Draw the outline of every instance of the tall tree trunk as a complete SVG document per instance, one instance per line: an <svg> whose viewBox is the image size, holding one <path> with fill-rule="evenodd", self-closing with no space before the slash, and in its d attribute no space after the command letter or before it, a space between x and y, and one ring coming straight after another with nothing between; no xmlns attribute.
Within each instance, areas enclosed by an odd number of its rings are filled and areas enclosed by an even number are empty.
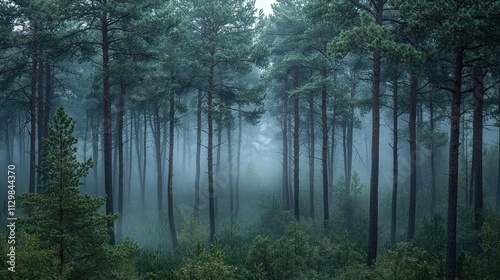
<svg viewBox="0 0 500 280"><path fill-rule="evenodd" d="M98 174L99 150L99 126L100 128L99 122L97 116L92 116L91 118L92 134L92 144L93 156L92 154L94 166L93 166L94 188L94 193L95 197L99 197L99 178Z"/></svg>
<svg viewBox="0 0 500 280"><path fill-rule="evenodd" d="M163 212L163 178L162 159L161 144L162 146L161 137L161 127L159 109L157 105L154 105L154 111L153 132L155 144L155 148L157 171L157 201L158 217L161 225L162 219L161 221L161 216Z"/></svg>
<svg viewBox="0 0 500 280"><path fill-rule="evenodd" d="M240 156L241 156L241 152L242 132L242 117L241 106L239 103L238 108L238 133L237 154L236 170L235 187L235 216L237 219L239 212L240 205L239 192L240 170L241 159Z"/></svg>
<svg viewBox="0 0 500 280"><path fill-rule="evenodd" d="M132 177L132 173L133 167L132 169L133 163L133 128L132 124L133 120L132 114L133 110L131 110L130 121L129 132L130 130L129 141L129 146L128 157L129 161L128 168L128 176L127 195L127 199L128 205L130 205L131 199L131 193Z"/></svg>
<svg viewBox="0 0 500 280"><path fill-rule="evenodd" d="M475 164L474 165L475 190L474 205L475 229L480 231L482 224L483 196L483 160L482 155L483 151L482 147L483 143L483 121L484 85L484 74L481 68L476 65L473 69L474 96L473 141L473 156Z"/></svg>
<svg viewBox="0 0 500 280"><path fill-rule="evenodd" d="M201 118L202 110L202 94L201 90L198 91L197 106L197 117L196 115L197 120L196 137L197 137L196 142L196 155L195 166L196 164L195 171L195 183L194 190L195 188L194 205L194 216L197 217L199 216L199 212L200 194L199 196L200 181L201 165L200 167L201 157L201 128L202 122Z"/></svg>
<svg viewBox="0 0 500 280"><path fill-rule="evenodd" d="M448 280L454 280L456 275L456 235L457 213L458 185L459 148L460 124L460 110L461 96L462 76L464 49L455 52L455 57L453 79L453 91L451 116L450 133L449 169L449 181L448 202L447 225L447 242L446 265L446 276Z"/></svg>
<svg viewBox="0 0 500 280"><path fill-rule="evenodd" d="M44 108L45 110L44 101L44 61L41 57L43 56L43 50L39 48L39 56L37 74L37 133L38 159L38 165L41 165L42 156L41 152L43 148L43 143L42 139L43 139L45 135L43 135L44 130ZM37 186L42 186L42 174L38 172L37 175ZM38 188L37 192L41 192L42 190Z"/></svg>
<svg viewBox="0 0 500 280"><path fill-rule="evenodd" d="M378 191L379 169L379 149L380 127L380 83L381 61L380 54L374 51L373 56L372 89L372 143L370 189L370 206L369 221L368 244L367 265L371 267L376 259L377 254L378 216ZM382 20L384 0L376 0L375 13L375 23L378 25L382 25Z"/></svg>
<svg viewBox="0 0 500 280"><path fill-rule="evenodd" d="M289 100L288 93L288 82L286 77L285 79L285 88L283 106L283 164L282 169L283 175L282 173L283 179L282 178L283 187L283 199L285 203L286 210L291 210L289 188L289 177L288 170L289 172L288 163L289 160L288 149L288 98Z"/></svg>
<svg viewBox="0 0 500 280"><path fill-rule="evenodd" d="M329 171L330 177L329 179L330 183L329 188L329 201L333 201L333 192L335 183L334 180L334 168L335 162L334 164L335 158L334 156L335 152L335 138L336 122L335 113L334 111L332 115L331 132L331 140L330 157L329 164L330 162Z"/></svg>
<svg viewBox="0 0 500 280"><path fill-rule="evenodd" d="M325 230L329 229L328 228L329 222L329 211L328 182L328 130L327 107L327 93L326 80L327 72L326 67L323 67L321 72L322 74L322 83L321 106L321 117L322 139L322 179L323 201L323 216L324 220L323 225Z"/></svg>
<svg viewBox="0 0 500 280"><path fill-rule="evenodd" d="M132 116L132 120L134 125L135 139L135 147L137 158L137 164L139 179L141 202L140 206L141 208L141 213L144 217L145 199L145 187L142 183L143 176L142 163L143 165L142 158L142 153L145 153L145 146L141 146L141 137L140 124L139 126L141 114L139 110L136 115L135 109L131 111ZM144 122L144 127L147 127Z"/></svg>
<svg viewBox="0 0 500 280"><path fill-rule="evenodd" d="M217 144L216 153L215 174L214 195L214 213L217 218L218 215L218 202L220 193L221 181L221 157L222 135L222 129L223 129L221 124L217 124Z"/></svg>
<svg viewBox="0 0 500 280"><path fill-rule="evenodd" d="M146 206L145 197L146 180L147 164L147 120L146 111L144 108L144 113L143 117L144 125L143 137L142 139L143 141L142 146L143 144L142 155L143 159L142 164L142 175L143 173L141 184L141 202L142 208L143 210ZM144 210L143 213L144 215Z"/></svg>
<svg viewBox="0 0 500 280"><path fill-rule="evenodd" d="M86 161L87 159L87 144L88 138L89 120L89 109L85 110L85 126L84 131L83 150L83 160ZM84 180L83 184L83 188L86 193L87 191L87 176L85 176L83 180Z"/></svg>
<svg viewBox="0 0 500 280"><path fill-rule="evenodd" d="M37 48L34 44L33 48L32 63L31 84L30 107L30 163L29 186L29 193L35 193L36 189L36 172L35 168L36 158L36 119L37 111L36 113L37 91L37 68L38 64L37 57Z"/></svg>
<svg viewBox="0 0 500 280"><path fill-rule="evenodd" d="M232 151L232 134L231 136L232 125L228 125L226 129L227 129L227 140L228 146L227 144L228 152L228 184L229 188L230 204L230 215L235 217L234 212L234 205L233 174Z"/></svg>
<svg viewBox="0 0 500 280"><path fill-rule="evenodd" d="M431 201L430 210L431 218L435 216L436 212L436 177L435 158L436 150L435 145L436 144L432 143L430 149L430 153L431 175ZM434 104L433 99L431 94L429 98L429 102L430 124L430 129L432 133L435 133L434 112Z"/></svg>
<svg viewBox="0 0 500 280"><path fill-rule="evenodd" d="M398 106L398 74L396 70L393 79L393 144L392 148L393 156L393 183L392 194L391 217L391 235L390 237L392 245L396 243L397 215L397 207L398 185Z"/></svg>
<svg viewBox="0 0 500 280"><path fill-rule="evenodd" d="M496 208L497 212L500 212L500 120L498 124L499 125L499 129L498 148L498 162L497 179L497 183L496 202ZM500 110L500 86L497 91L498 104L497 104L499 112Z"/></svg>
<svg viewBox="0 0 500 280"><path fill-rule="evenodd" d="M293 135L294 161L293 159L294 165L294 214L297 221L300 217L299 208L299 175L300 177L299 170L300 172L299 165L299 157L300 153L299 148L299 126L300 122L299 109L299 96L296 94L294 97L294 131ZM295 68L294 89L298 89L299 85L299 68L297 65Z"/></svg>
<svg viewBox="0 0 500 280"><path fill-rule="evenodd" d="M120 91L118 108L117 125L118 159L118 215L119 213L117 224L117 239L121 239L122 235L123 223L123 209L124 203L123 199L124 191L124 175L123 140L124 115L125 107L125 102L126 86L123 80L120 83Z"/></svg>
<svg viewBox="0 0 500 280"><path fill-rule="evenodd" d="M314 124L315 126L314 119L314 97L312 92L309 97L309 118L310 134L309 167L309 204L310 208L309 213L310 217L314 219L315 218L314 199L314 164L315 156L314 158L315 148L315 133Z"/></svg>
<svg viewBox="0 0 500 280"><path fill-rule="evenodd" d="M294 198L293 187L294 185L292 184L293 180L293 174L294 174L292 169L293 159L293 147L292 147L294 136L293 138L292 123L293 113L289 112L288 117L288 130L290 134L291 137L288 137L288 155L289 153L288 160L288 183L289 181L288 187L289 185L288 191L289 197L290 211L294 206Z"/></svg>
<svg viewBox="0 0 500 280"><path fill-rule="evenodd" d="M214 243L215 227L215 216L214 193L213 163L213 107L214 75L215 63L212 59L209 71L208 83L207 111L208 133L207 156L208 169L209 197L209 213L210 235L209 239L210 243ZM213 48L211 51L211 57L213 58L215 54L215 50Z"/></svg>
<svg viewBox="0 0 500 280"><path fill-rule="evenodd" d="M416 110L417 104L417 85L418 81L416 76L412 74L410 81L410 109L409 128L409 132L410 140L409 138L410 154L410 190L409 213L408 226L407 239L410 240L413 238L415 231L416 207L416 190L417 186L416 161L417 154L416 145L416 122L417 114Z"/></svg>
<svg viewBox="0 0 500 280"><path fill-rule="evenodd" d="M169 135L168 166L168 179L167 183L168 195L168 216L170 233L172 241L172 245L175 250L178 246L178 243L175 226L173 212L173 164L174 160L173 156L174 144L174 136L175 114L175 98L173 92L170 97L169 122Z"/></svg>
<svg viewBox="0 0 500 280"><path fill-rule="evenodd" d="M103 108L104 148L104 174L106 201L106 215L113 215L113 196L112 173L112 136L111 113L110 81L110 65L108 27L108 14L104 12L101 19L102 45L102 66L103 74L102 72L103 86ZM109 242L111 245L115 245L115 238L114 225L113 221L108 221L107 226L109 230L110 239ZM107 0L103 0L103 6L107 5Z"/></svg>

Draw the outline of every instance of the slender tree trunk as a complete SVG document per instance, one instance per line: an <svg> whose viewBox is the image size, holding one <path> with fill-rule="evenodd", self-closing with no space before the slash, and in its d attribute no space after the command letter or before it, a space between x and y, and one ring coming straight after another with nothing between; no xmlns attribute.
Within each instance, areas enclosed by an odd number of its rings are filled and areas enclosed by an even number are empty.
<svg viewBox="0 0 500 280"><path fill-rule="evenodd" d="M161 225L161 216L163 212L163 184L162 186L163 181L162 156L161 147L162 143L161 142L161 127L159 110L158 106L154 106L154 121L153 132L155 144L155 149L157 169L157 201L158 217Z"/></svg>
<svg viewBox="0 0 500 280"><path fill-rule="evenodd" d="M294 185L292 184L293 180L293 175L294 173L292 169L293 159L293 147L292 147L294 136L293 138L292 123L293 113L289 112L288 117L288 130L290 134L290 137L288 137L288 173L288 179L289 185L288 183L289 188L288 191L289 197L290 211L294 206L294 192L293 187Z"/></svg>
<svg viewBox="0 0 500 280"><path fill-rule="evenodd" d="M200 167L201 157L201 128L202 120L201 122L202 106L202 94L201 90L198 91L197 106L197 129L196 133L197 137L196 144L196 158L195 163L196 167L195 176L195 183L194 190L195 188L194 205L194 216L197 217L199 216L199 209L200 197L199 193L200 181L201 165Z"/></svg>
<svg viewBox="0 0 500 280"><path fill-rule="evenodd" d="M136 139L135 143L135 147L137 158L137 166L138 170L139 180L141 199L141 203L140 205L141 209L141 213L144 217L144 210L145 206L144 202L145 198L144 196L145 192L145 187L142 183L143 176L142 163L143 165L142 158L142 153L145 153L145 146L141 146L141 137L140 124L139 126L141 116L139 111L136 116L134 109L133 111L132 109L132 118L134 126L135 137ZM143 125L146 127L146 124Z"/></svg>
<svg viewBox="0 0 500 280"><path fill-rule="evenodd" d="M314 114L314 97L312 92L309 97L309 113L310 139L309 162L309 203L310 209L309 214L311 218L315 219L314 198L314 167L315 169L314 163L315 143Z"/></svg>
<svg viewBox="0 0 500 280"><path fill-rule="evenodd" d="M94 191L95 197L99 197L99 178L98 174L99 150L99 129L100 125L99 124L98 119L96 116L92 116L91 118L92 134L92 144L93 156L92 154L94 164L93 168L94 186Z"/></svg>
<svg viewBox="0 0 500 280"><path fill-rule="evenodd" d="M218 215L218 203L220 191L221 183L221 157L222 135L222 125L218 124L217 127L217 142L216 155L215 174L214 195L214 211L216 218Z"/></svg>
<svg viewBox="0 0 500 280"><path fill-rule="evenodd" d="M474 112L473 143L473 154L474 162L475 190L474 205L475 229L480 231L482 224L483 196L483 160L482 155L483 151L482 147L483 143L483 114L484 92L484 74L481 68L476 66L473 68L474 76L473 80L474 86Z"/></svg>
<svg viewBox="0 0 500 280"><path fill-rule="evenodd" d="M146 169L147 163L147 120L146 111L144 108L144 113L143 118L144 124L143 139L142 137L143 142L142 157L143 157L142 166L142 175L143 173L141 184L141 203L143 211L143 215L144 213L144 208L146 207L145 200L146 177L147 167Z"/></svg>
<svg viewBox="0 0 500 280"><path fill-rule="evenodd" d="M335 134L336 126L335 111L332 116L331 133L331 141L330 158L329 163L330 161L330 167L329 165L330 171L330 175L329 196L329 201L333 201L333 192L335 183L334 180L334 168L335 162L334 164L335 158L334 156L335 152Z"/></svg>
<svg viewBox="0 0 500 280"><path fill-rule="evenodd" d="M417 154L416 145L416 120L417 116L416 112L417 98L417 85L418 81L416 76L412 74L410 84L410 111L409 128L409 132L410 140L409 138L410 154L410 190L409 213L408 226L407 239L410 240L413 238L415 231L416 207L416 190L417 186L416 161Z"/></svg>
<svg viewBox="0 0 500 280"><path fill-rule="evenodd" d="M241 162L240 158L241 154L242 130L242 117L241 106L239 103L238 108L238 133L237 154L236 170L235 187L235 217L237 218L239 214L240 203L239 194L240 167Z"/></svg>
<svg viewBox="0 0 500 280"><path fill-rule="evenodd" d="M393 152L393 183L392 194L391 217L391 234L390 238L392 244L395 244L397 240L396 238L397 220L397 207L398 185L398 107L399 109L398 100L398 74L396 70L393 79L393 144L392 148Z"/></svg>
<svg viewBox="0 0 500 280"><path fill-rule="evenodd" d="M299 126L300 122L299 109L299 96L295 94L294 99L294 133L293 137L294 155L294 188L294 214L297 221L300 217L299 208L299 175L300 177L299 170L300 172L299 165L299 157L300 153L299 148ZM298 90L299 84L299 67L297 66L295 67L294 88Z"/></svg>
<svg viewBox="0 0 500 280"><path fill-rule="evenodd" d="M436 149L434 143L432 143L431 146L430 150L431 176L431 201L430 210L431 218L435 216L436 212L436 176L435 161L435 157ZM430 123L430 129L433 134L435 132L434 115L434 105L432 95L432 93L429 98Z"/></svg>
<svg viewBox="0 0 500 280"><path fill-rule="evenodd" d="M37 111L36 113L37 91L37 68L38 64L37 57L37 47L33 46L32 68L31 79L31 84L30 107L30 163L29 186L29 193L36 193L36 173L35 169L36 157L36 119Z"/></svg>
<svg viewBox="0 0 500 280"><path fill-rule="evenodd" d="M84 131L83 150L83 160L86 161L87 159L87 144L88 138L89 120L89 109L85 110L85 126ZM85 176L84 179L83 188L86 193L87 190L87 176Z"/></svg>
<svg viewBox="0 0 500 280"><path fill-rule="evenodd" d="M321 72L322 74L322 84L321 107L321 117L322 139L322 179L323 201L323 216L324 220L323 225L326 231L328 229L329 223L329 211L328 182L328 135L327 102L327 93L326 80L327 72L326 67L323 67Z"/></svg>
<svg viewBox="0 0 500 280"><path fill-rule="evenodd" d="M231 216L235 216L234 209L234 200L233 179L233 172L232 151L232 134L231 136L232 125L228 125L227 128L227 138L228 144L227 149L228 147L228 183L229 187L230 205L230 214Z"/></svg>
<svg viewBox="0 0 500 280"><path fill-rule="evenodd" d="M500 122L499 125L499 129L498 148L498 161L497 180L497 184L496 203L496 208L497 212L500 212ZM497 103L498 109L500 112L500 87L497 91L498 105Z"/></svg>
<svg viewBox="0 0 500 280"><path fill-rule="evenodd" d="M454 92L453 91L451 118L450 131L449 173L448 209L447 220L447 242L446 265L446 276L448 280L454 280L456 275L456 235L457 213L458 187L459 146L460 126L460 113L462 76L464 49L455 52L455 58L453 78Z"/></svg>
<svg viewBox="0 0 500 280"><path fill-rule="evenodd" d="M212 243L214 242L215 228L215 216L214 193L213 163L213 109L214 73L215 65L214 61L212 61L209 69L208 86L207 109L208 135L207 154L208 172L209 194L209 213L210 235L209 241ZM213 58L215 54L215 50L213 48L211 51L211 57Z"/></svg>
<svg viewBox="0 0 500 280"><path fill-rule="evenodd" d="M114 211L113 206L112 164L112 136L111 113L110 81L110 65L108 27L108 15L105 11L102 16L101 22L102 42L102 48L103 90L103 102L104 118L103 122L104 134L104 169L106 201L106 215L112 215ZM109 242L111 245L115 245L115 238L114 225L113 221L108 221L107 226L109 230L110 239ZM103 0L103 6L107 5L107 0Z"/></svg>
<svg viewBox="0 0 500 280"><path fill-rule="evenodd" d="M174 160L173 156L174 144L174 136L175 114L175 101L174 96L172 93L170 97L169 126L169 143L168 160L168 179L167 183L168 195L168 216L170 233L172 241L172 245L175 250L178 246L178 243L175 226L173 212L173 166Z"/></svg>
<svg viewBox="0 0 500 280"><path fill-rule="evenodd" d="M43 143L42 139L43 139L45 135L43 135L44 130L44 108L45 110L44 101L44 60L41 58L38 60L37 79L37 133L38 159L38 165L41 165L42 156L41 152L43 148ZM42 174L38 172L37 175L37 186L42 186ZM39 48L39 57L43 56L43 51ZM37 189L37 192L41 192L41 189Z"/></svg>
<svg viewBox="0 0 500 280"><path fill-rule="evenodd" d="M289 188L289 177L288 170L289 172L288 164L289 158L288 151L288 98L289 100L288 93L288 82L286 77L285 79L285 87L283 107L283 165L282 170L283 174L283 199L286 206L286 210L291 210Z"/></svg>
<svg viewBox="0 0 500 280"><path fill-rule="evenodd" d="M123 134L124 120L125 102L126 86L124 81L120 81L120 91L118 108L117 125L117 133L118 155L118 210L117 235L117 239L121 239L122 235L123 223L123 211L124 203L123 199L124 191L124 166L123 149L124 151L123 142Z"/></svg>
<svg viewBox="0 0 500 280"><path fill-rule="evenodd" d="M130 205L131 201L131 192L132 178L131 176L133 168L132 169L133 163L133 159L132 161L133 155L133 128L132 124L133 120L132 113L132 109L131 111L130 120L130 124L129 128L130 132L129 139L129 146L128 157L129 161L128 168L128 178L127 195L128 205Z"/></svg>
<svg viewBox="0 0 500 280"><path fill-rule="evenodd" d="M368 244L367 265L371 267L376 259L377 254L378 216L378 192L379 170L379 149L380 127L380 103L380 83L381 61L380 54L374 51L373 56L372 89L372 143L371 166L370 189L370 206L369 223ZM376 0L375 13L376 11L375 21L377 25L382 25L382 19L384 0Z"/></svg>

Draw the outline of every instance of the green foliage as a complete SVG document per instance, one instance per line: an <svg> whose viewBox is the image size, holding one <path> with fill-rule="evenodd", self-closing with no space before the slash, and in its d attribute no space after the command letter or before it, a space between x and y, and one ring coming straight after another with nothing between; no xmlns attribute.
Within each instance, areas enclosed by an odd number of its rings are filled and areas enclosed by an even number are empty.
<svg viewBox="0 0 500 280"><path fill-rule="evenodd" d="M197 244L188 254L179 268L174 271L175 279L182 280L218 280L233 279L236 272L236 268L225 263L223 250L219 245L213 244L205 246L203 245Z"/></svg>
<svg viewBox="0 0 500 280"><path fill-rule="evenodd" d="M24 194L20 196L22 210L30 214L20 221L22 229L38 239L27 239L33 241L34 251L39 248L38 255L42 256L50 251L53 257L48 261L56 264L51 269L57 273L58 277L76 279L135 279L135 257L138 251L138 245L127 239L117 246L108 245L108 235L107 222L115 218L100 213L100 209L104 203L104 198L94 198L80 193L79 189L81 177L85 176L92 165L92 160L81 163L76 160L76 139L73 135L75 123L64 111L61 105L57 110L49 128L49 136L43 140L42 160L41 165L37 167L43 178L42 193L36 194ZM26 264L27 268L37 263Z"/></svg>
<svg viewBox="0 0 500 280"><path fill-rule="evenodd" d="M207 241L209 236L208 229L200 223L199 219L193 216L191 216L182 224L181 229L178 235L179 246L182 248L187 248L193 244L199 243L203 244Z"/></svg>
<svg viewBox="0 0 500 280"><path fill-rule="evenodd" d="M428 254L424 249L417 247L410 243L404 242L399 242L394 249L389 249L386 253L381 255L377 260L376 267L376 272L378 279L413 279L417 280L442 279L443 276L440 270L444 268L440 262L431 264L428 262L429 258ZM439 266L435 267L437 263Z"/></svg>
<svg viewBox="0 0 500 280"><path fill-rule="evenodd" d="M483 225L480 232L482 256L480 263L482 268L483 273L481 274L484 278L482 279L494 279L500 275L500 217L496 216L486 220Z"/></svg>
<svg viewBox="0 0 500 280"><path fill-rule="evenodd" d="M264 234L269 235L276 238L283 235L286 227L288 223L294 220L293 214L289 211L283 210L284 206L283 201L279 200L273 197L265 201L260 204L261 215L260 216L260 227L259 227Z"/></svg>

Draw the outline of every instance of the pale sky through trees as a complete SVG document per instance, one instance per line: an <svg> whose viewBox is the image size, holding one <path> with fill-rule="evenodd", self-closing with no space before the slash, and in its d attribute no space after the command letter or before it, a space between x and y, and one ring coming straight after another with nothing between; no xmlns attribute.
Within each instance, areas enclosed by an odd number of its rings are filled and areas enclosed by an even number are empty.
<svg viewBox="0 0 500 280"><path fill-rule="evenodd" d="M273 0L256 0L256 1L255 5L257 9L263 9L265 15L269 15L272 11L271 4L272 4L276 2Z"/></svg>

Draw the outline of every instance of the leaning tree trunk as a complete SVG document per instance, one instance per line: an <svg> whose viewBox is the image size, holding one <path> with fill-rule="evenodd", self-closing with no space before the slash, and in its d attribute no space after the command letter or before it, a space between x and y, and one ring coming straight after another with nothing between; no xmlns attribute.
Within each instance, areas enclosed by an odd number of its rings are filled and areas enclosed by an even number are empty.
<svg viewBox="0 0 500 280"><path fill-rule="evenodd" d="M473 148L474 170L474 183L475 187L474 194L475 194L474 201L474 207L475 229L480 231L482 224L483 198L483 160L482 155L483 151L482 147L483 143L483 121L484 85L483 87L484 79L484 74L481 68L477 67L473 67L474 101L473 133Z"/></svg>
<svg viewBox="0 0 500 280"><path fill-rule="evenodd" d="M416 76L412 74L410 84L410 109L409 128L409 132L410 140L409 138L410 154L410 190L409 213L408 226L407 239L410 240L413 238L415 231L416 207L416 190L417 186L416 159L417 155L416 144L416 120L417 116L416 112L417 98L417 85L418 81Z"/></svg>
<svg viewBox="0 0 500 280"><path fill-rule="evenodd" d="M391 217L391 234L390 239L392 244L396 243L397 216L397 207L398 185L398 106L398 74L396 70L393 79L393 144L392 148L393 156L393 183L392 194Z"/></svg>
<svg viewBox="0 0 500 280"><path fill-rule="evenodd" d="M448 209L447 214L447 242L446 265L446 276L448 280L454 280L456 275L456 236L457 214L458 186L459 149L460 123L460 110L461 96L462 76L464 51L463 49L456 52L455 57L453 80L453 91L451 116L450 133L449 169Z"/></svg>
<svg viewBox="0 0 500 280"><path fill-rule="evenodd" d="M174 144L174 136L175 114L175 101L174 96L172 93L170 97L169 126L169 131L168 166L168 176L167 185L168 195L167 199L168 203L168 216L170 233L172 241L172 245L175 250L178 247L178 243L175 226L173 214L173 164L174 160L173 156Z"/></svg>
<svg viewBox="0 0 500 280"><path fill-rule="evenodd" d="M293 138L294 158L293 162L294 162L294 211L295 219L299 220L300 216L299 209L299 170L300 172L299 165L299 125L300 121L299 112L299 97L297 93L294 98L294 129ZM299 84L299 67L297 66L295 67L294 88L298 90Z"/></svg>

